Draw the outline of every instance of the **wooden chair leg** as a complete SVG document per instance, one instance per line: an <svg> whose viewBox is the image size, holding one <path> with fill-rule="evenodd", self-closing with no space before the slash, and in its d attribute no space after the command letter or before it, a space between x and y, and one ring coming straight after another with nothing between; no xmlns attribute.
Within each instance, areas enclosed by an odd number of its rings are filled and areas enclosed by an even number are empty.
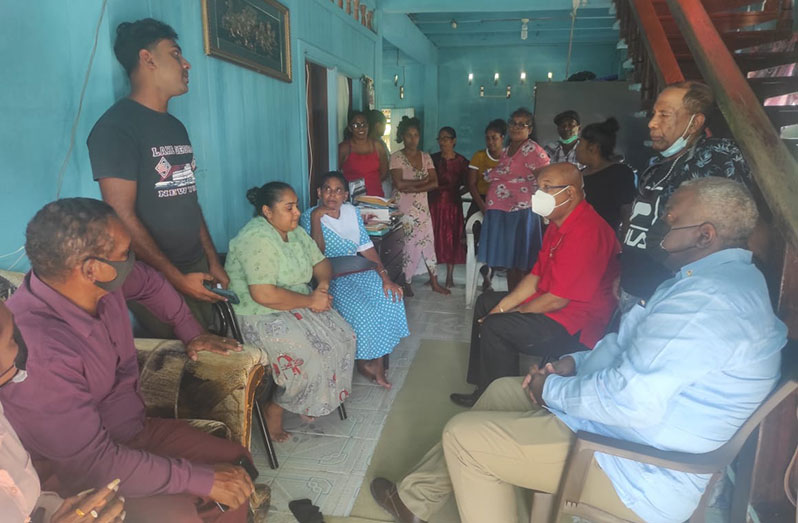
<svg viewBox="0 0 798 523"><path fill-rule="evenodd" d="M754 466L758 444L758 436L759 430L755 429L744 444L737 457L731 508L730 511L730 523L746 523L747 519L748 506L750 499Z"/></svg>
<svg viewBox="0 0 798 523"><path fill-rule="evenodd" d="M279 465L270 435L267 428L266 421L261 409L260 403L257 400L253 402L257 420L264 442L270 467L271 469L275 469L279 467Z"/></svg>

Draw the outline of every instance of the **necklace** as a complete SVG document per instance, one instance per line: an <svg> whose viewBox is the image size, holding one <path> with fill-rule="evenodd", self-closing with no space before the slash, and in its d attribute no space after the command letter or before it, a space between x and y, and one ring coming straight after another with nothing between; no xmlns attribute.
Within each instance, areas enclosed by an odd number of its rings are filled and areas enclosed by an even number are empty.
<svg viewBox="0 0 798 523"><path fill-rule="evenodd" d="M685 156L683 152L682 154L677 157L672 163L665 175L652 186L647 190L652 191L659 188L661 184L665 182L670 176L677 163Z"/></svg>

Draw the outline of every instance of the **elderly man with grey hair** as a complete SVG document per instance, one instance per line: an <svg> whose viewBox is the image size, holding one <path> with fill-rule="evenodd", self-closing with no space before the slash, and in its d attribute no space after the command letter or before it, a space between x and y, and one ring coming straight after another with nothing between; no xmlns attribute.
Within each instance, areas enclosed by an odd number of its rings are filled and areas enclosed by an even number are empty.
<svg viewBox="0 0 798 523"><path fill-rule="evenodd" d="M752 263L752 253L743 247L759 216L752 198L743 184L723 178L709 177L685 182L669 199L662 219L656 223L648 247L675 275L661 284L648 301L638 303L622 317L619 332L606 335L592 350L570 354L541 369L533 367L525 378L503 378L494 382L469 412L456 415L444 428L442 439L398 485L379 477L371 484L374 497L398 521L424 521L437 511L454 491L462 522L517 522L513 485L544 492L556 491L575 431L581 430L673 451L705 453L724 445L764 399L778 381L782 348L786 342L786 327L773 313L764 277ZM682 522L690 517L708 484L709 476L678 472L598 453L586 481L581 501L629 521Z"/></svg>

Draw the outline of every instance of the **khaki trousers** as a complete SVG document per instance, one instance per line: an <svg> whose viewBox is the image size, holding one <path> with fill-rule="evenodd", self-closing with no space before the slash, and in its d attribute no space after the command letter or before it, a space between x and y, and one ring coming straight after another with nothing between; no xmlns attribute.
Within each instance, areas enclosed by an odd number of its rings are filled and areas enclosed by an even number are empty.
<svg viewBox="0 0 798 523"><path fill-rule="evenodd" d="M454 491L462 523L516 523L518 519L515 497L515 486L548 493L556 492L574 434L564 423L544 409L533 406L525 390L521 388L522 378L503 378L493 382L470 411L457 415L450 420L443 430L442 442L431 449L410 474L401 481L398 488L400 498L417 517L427 520L445 504L450 494ZM630 521L642 521L618 497L610 480L594 462L588 476L580 501Z"/></svg>

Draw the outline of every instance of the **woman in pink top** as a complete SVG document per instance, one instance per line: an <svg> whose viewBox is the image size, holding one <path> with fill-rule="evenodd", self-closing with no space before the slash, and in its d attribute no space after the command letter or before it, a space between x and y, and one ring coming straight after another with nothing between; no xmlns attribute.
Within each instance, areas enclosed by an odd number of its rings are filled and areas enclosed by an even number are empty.
<svg viewBox="0 0 798 523"><path fill-rule="evenodd" d="M388 168L388 158L384 147L375 140L369 137L369 126L366 115L360 111L354 111L350 117L348 126L345 132L346 139L338 145L338 164L347 181L351 182L360 179L365 179L366 194L383 197L382 183L387 178Z"/></svg>
<svg viewBox="0 0 798 523"><path fill-rule="evenodd" d="M478 254L478 259L491 267L502 267L508 269L508 287L511 291L535 263L541 244L541 224L538 216L531 211L530 197L537 190L536 171L549 163L549 157L540 145L530 138L533 124L533 115L526 108L519 108L512 114L508 124L510 143L503 151L497 166L488 172L485 177L490 184L486 199L487 208L482 228Z"/></svg>
<svg viewBox="0 0 798 523"><path fill-rule="evenodd" d="M414 296L410 284L420 261L423 258L428 270L433 291L446 295L450 294L449 290L439 284L437 277L437 261L434 242L434 235L427 193L438 187L437 175L430 155L418 149L420 138L421 121L417 118L409 118L404 116L398 126L396 142L404 144L404 148L391 155L390 170L398 207L404 215L403 221L405 236L405 243L402 258L405 281L404 286L404 294L409 297Z"/></svg>

